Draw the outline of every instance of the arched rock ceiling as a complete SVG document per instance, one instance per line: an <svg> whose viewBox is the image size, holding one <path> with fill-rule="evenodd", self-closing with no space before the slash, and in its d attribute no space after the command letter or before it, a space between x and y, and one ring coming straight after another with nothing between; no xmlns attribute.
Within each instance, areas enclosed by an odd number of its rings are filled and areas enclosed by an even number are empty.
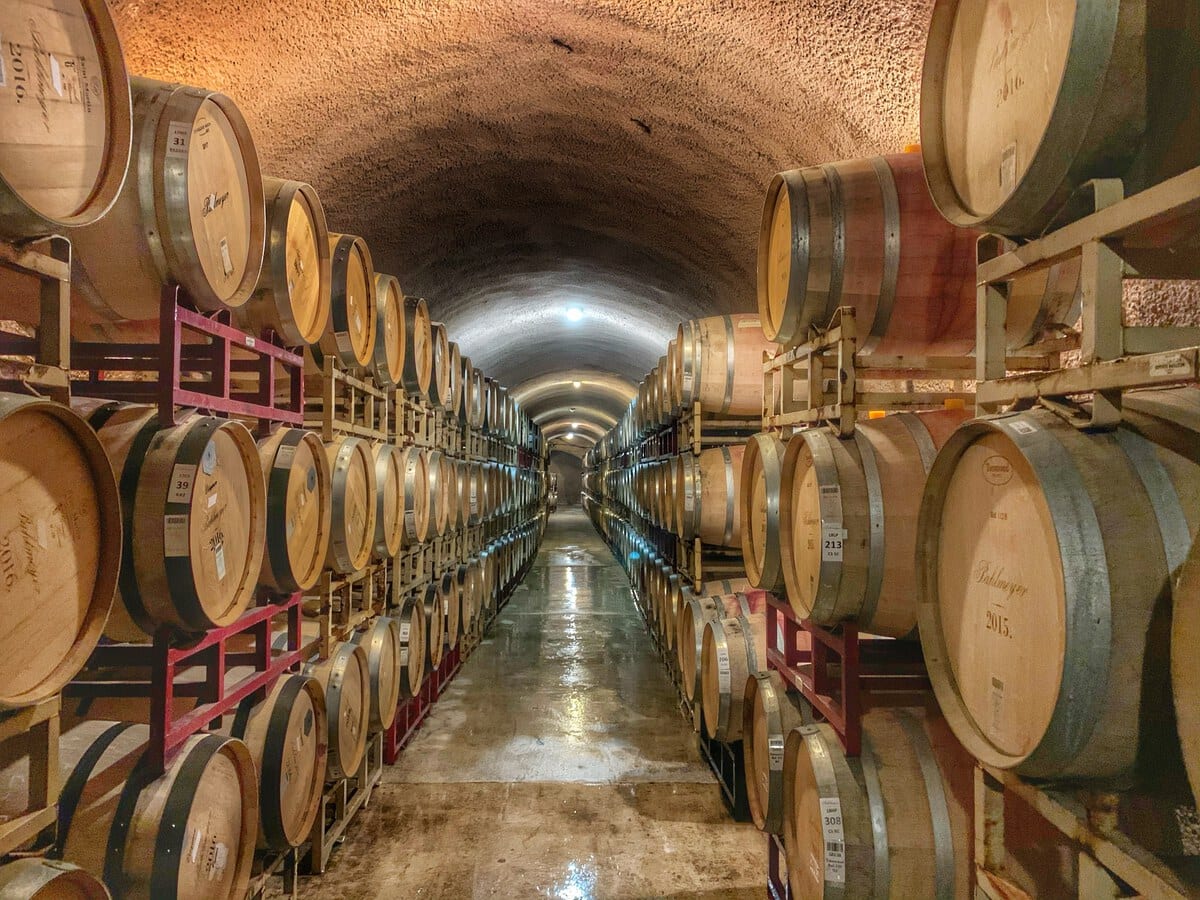
<svg viewBox="0 0 1200 900"><path fill-rule="evenodd" d="M599 426L614 413L611 385L583 387L574 405L544 385L568 370L600 370L633 386L658 359L681 318L754 308L755 243L763 191L771 175L782 168L899 149L917 137L917 90L930 0L576 0L254 0L114 0L131 72L225 91L237 101L254 130L265 172L314 183L324 200L332 228L366 236L378 268L398 275L406 292L425 296L472 362L511 387L536 386L525 406L548 427L574 421L563 405L589 410L583 420ZM567 320L570 305L584 310L582 321Z"/></svg>

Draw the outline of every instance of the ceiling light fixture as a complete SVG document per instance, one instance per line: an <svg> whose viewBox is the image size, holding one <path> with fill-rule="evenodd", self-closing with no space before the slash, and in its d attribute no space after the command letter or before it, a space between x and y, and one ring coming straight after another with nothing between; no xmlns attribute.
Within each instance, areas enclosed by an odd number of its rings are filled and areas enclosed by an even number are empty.
<svg viewBox="0 0 1200 900"><path fill-rule="evenodd" d="M582 385L583 384L579 381L574 381L573 384L573 388L576 389L580 389Z"/></svg>
<svg viewBox="0 0 1200 900"><path fill-rule="evenodd" d="M583 317L584 314L582 309L577 306L572 306L567 308L566 312L566 316L569 321L576 322L580 321Z"/></svg>

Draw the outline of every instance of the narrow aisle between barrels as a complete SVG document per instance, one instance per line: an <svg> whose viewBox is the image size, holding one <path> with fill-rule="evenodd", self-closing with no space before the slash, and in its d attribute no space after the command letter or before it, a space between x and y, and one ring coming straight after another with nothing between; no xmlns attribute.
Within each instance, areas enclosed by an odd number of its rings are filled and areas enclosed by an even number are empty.
<svg viewBox="0 0 1200 900"><path fill-rule="evenodd" d="M388 898L547 897L574 900L657 897L738 900L761 897L766 864L764 839L752 826L734 823L723 807L718 788L678 710L676 694L633 605L628 580L582 512L575 507L553 515L536 564L395 767L384 769L384 780L324 876L304 883L303 894L317 898Z"/></svg>

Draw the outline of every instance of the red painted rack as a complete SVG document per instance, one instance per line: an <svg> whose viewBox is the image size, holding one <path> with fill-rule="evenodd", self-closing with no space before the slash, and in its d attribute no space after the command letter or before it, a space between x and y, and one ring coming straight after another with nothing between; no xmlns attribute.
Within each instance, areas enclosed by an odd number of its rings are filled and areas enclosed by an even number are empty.
<svg viewBox="0 0 1200 900"><path fill-rule="evenodd" d="M459 671L463 661L460 643L455 649L445 652L438 668L426 678L416 697L401 701L396 718L391 728L386 731L384 737L384 762L390 766L397 761L401 752L411 741L424 722L430 709Z"/></svg>
<svg viewBox="0 0 1200 900"><path fill-rule="evenodd" d="M148 759L155 772L162 772L173 754L193 735L205 729L212 722L233 711L243 699L268 686L284 672L298 667L302 660L301 641L302 593L297 593L288 598L251 609L231 625L209 631L193 643L178 646L179 636L163 628L150 644L109 644L98 646L89 659L84 678L71 682L64 690L66 696L86 698L109 697L149 698L150 702L150 742ZM110 667L148 669L148 677L130 680L87 679L86 673ZM287 616L288 649L276 657L272 655L272 623L277 616ZM205 667L205 681L176 684L179 673L197 667ZM255 672L230 684L226 679L228 668L253 665ZM234 651L229 648L230 640L247 635L254 639L253 651ZM176 717L175 698L195 698L200 702L191 710Z"/></svg>
<svg viewBox="0 0 1200 900"><path fill-rule="evenodd" d="M218 414L259 419L264 431L268 424L279 422L303 426L303 356L279 346L271 333L255 338L232 325L228 311L204 315L187 307L185 294L175 285L164 288L160 310L158 342L134 343L73 342L71 349L72 369L86 371L88 377L71 381L74 394L123 401L157 403L163 427L174 423L176 407L194 407ZM157 381L111 379L114 372L158 373ZM252 390L238 390L235 382L238 375L257 376L257 387ZM281 402L278 389L286 378L287 398ZM185 336L203 338L199 343L185 342Z"/></svg>

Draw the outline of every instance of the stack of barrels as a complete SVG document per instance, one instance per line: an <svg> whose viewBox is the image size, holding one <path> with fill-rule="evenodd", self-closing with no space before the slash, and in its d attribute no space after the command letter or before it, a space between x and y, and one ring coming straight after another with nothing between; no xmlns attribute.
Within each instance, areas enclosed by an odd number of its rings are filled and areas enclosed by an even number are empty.
<svg viewBox="0 0 1200 900"><path fill-rule="evenodd" d="M158 328L164 289L177 286L181 303L204 312L223 312L250 336L304 352L310 403L331 368L374 384L395 407L416 402L447 424L445 445L419 447L399 428L381 441L283 426L257 434L241 420L183 408L166 421L157 406L79 397L68 405L18 394L0 394L0 572L8 597L20 599L1 640L0 710L17 710L56 699L101 641L147 643L160 636L180 643L237 622L252 604L313 592L324 578L353 575L438 536L478 529L433 582L435 627L425 606L382 586L387 610L334 640L327 654L248 697L229 715L188 739L159 774L148 769L150 699L105 699L63 709L57 759L63 772L55 862L25 860L0 868L0 892L6 896L245 897L255 851L284 852L307 841L328 783L360 772L369 738L391 727L399 706L419 692L433 655L478 629L536 552L545 491L539 430L503 387L474 367L422 299L405 296L395 276L377 271L364 238L330 231L318 192L308 183L264 175L250 130L232 99L214 91L129 76L105 0L12 0L0 13L11 82L0 98L0 239L13 242L63 233L72 240L70 330L80 340L170 345ZM19 816L47 762L15 738L0 745L0 815ZM0 271L1 319L39 325L39 280L6 266ZM27 73L54 71L54 103L23 102ZM468 457L462 436L472 429L489 439ZM195 703L195 687L175 693L178 715ZM254 671L232 667L224 676L231 686ZM306 623L303 647L316 647L318 634Z"/></svg>
<svg viewBox="0 0 1200 900"><path fill-rule="evenodd" d="M1188 500L1200 487L1200 390L1189 388L1126 393L1120 426L1104 433L1081 430L1059 412L1040 409L969 420L961 409L897 413L860 422L849 440L823 428L757 435L747 444L740 495L743 553L751 583L784 597L798 617L829 628L849 621L873 635L921 642L934 696L864 714L862 756L848 759L830 727L790 696L780 674L762 670L745 679L741 707L748 797L756 824L783 837L794 896L964 896L970 886L973 761L1052 783L1133 789L1159 811L1144 843L1156 849L1182 845L1164 810L1193 802L1184 772L1200 787L1200 718L1195 715L1196 668L1186 651L1200 566L1189 560L1199 522ZM1044 3L979 6L940 0L933 13L922 100L923 155L916 152L783 172L769 186L759 239L758 299L765 333L784 350L804 341L843 305L856 309L860 356L923 357L968 354L975 340L975 228L1026 239L1085 211L1073 195L1091 177L1119 177L1136 190L1200 163L1196 102L1153 91L1141 114L1113 101L1143 94L1131 85L1197 82L1200 17L1193 4L1163 4L1173 37L1137 24L1133 5L1109 15L1082 6L1047 17ZM1007 283L1006 347L1016 351L1059 333L1080 315L1080 260L1070 258ZM1141 274L1196 275L1195 261L1157 247L1121 246ZM1106 35L1101 53L1080 52L1079 30ZM1005 67L974 65L1004 50ZM1118 79L1092 77L1112 64L1123 74ZM1078 116L1080 106L1113 112L1104 117Z"/></svg>
<svg viewBox="0 0 1200 900"><path fill-rule="evenodd" d="M645 602L648 621L663 648L673 657L676 643L676 620L685 598L686 575L676 570L683 557L675 548L683 543L691 554L696 544L735 557L740 546L742 525L740 495L745 447L736 439L704 447L697 454L679 440L683 420L705 422L756 419L761 415L761 359L768 345L756 315L734 314L683 322L658 365L649 373L615 427L585 456L584 505L603 534L613 513L626 521L646 540L648 552L640 556L633 578L645 588L638 595Z"/></svg>

